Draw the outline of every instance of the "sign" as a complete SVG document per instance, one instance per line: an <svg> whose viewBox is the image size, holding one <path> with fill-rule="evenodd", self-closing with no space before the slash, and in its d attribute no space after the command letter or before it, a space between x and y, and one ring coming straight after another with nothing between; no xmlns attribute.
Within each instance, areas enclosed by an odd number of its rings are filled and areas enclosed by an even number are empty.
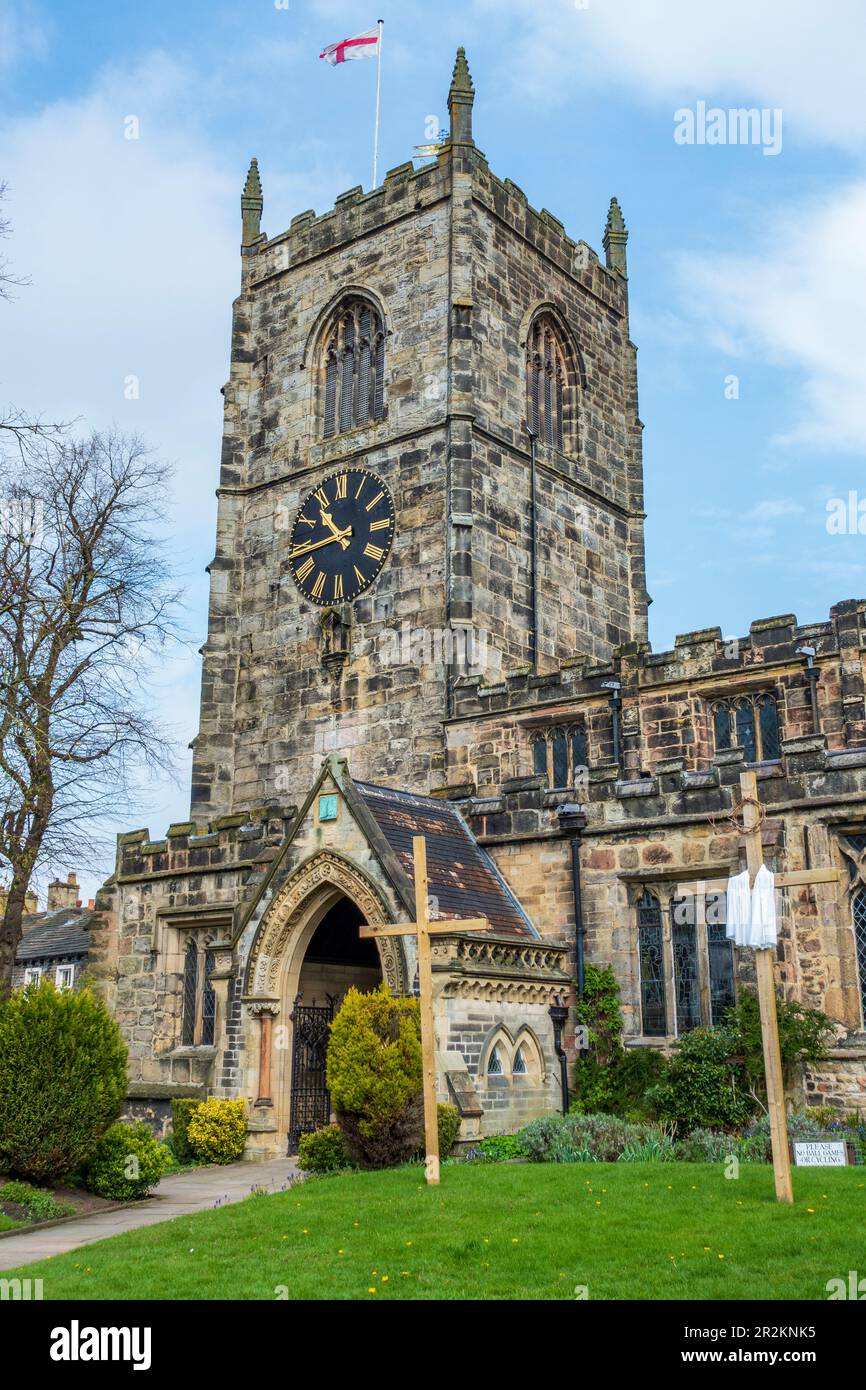
<svg viewBox="0 0 866 1390"><path fill-rule="evenodd" d="M319 797L319 822L337 821L338 816L338 800L336 795L325 794Z"/></svg>
<svg viewBox="0 0 866 1390"><path fill-rule="evenodd" d="M793 1143L794 1161L796 1166L816 1167L833 1166L846 1166L847 1162L846 1145L844 1141L799 1141Z"/></svg>

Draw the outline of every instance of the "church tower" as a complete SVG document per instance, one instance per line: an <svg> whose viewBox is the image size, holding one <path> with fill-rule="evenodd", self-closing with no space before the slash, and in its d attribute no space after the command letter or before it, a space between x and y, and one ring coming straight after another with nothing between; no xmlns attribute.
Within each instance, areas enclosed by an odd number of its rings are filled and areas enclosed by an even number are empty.
<svg viewBox="0 0 866 1390"><path fill-rule="evenodd" d="M450 129L433 164L397 166L375 190L349 189L324 216L303 211L275 238L261 232L262 185L253 159L242 196L242 287L235 303L207 637L190 812L196 822L303 795L328 752L345 756L356 777L426 793L445 781L444 731L461 681L478 674L488 683L524 668L541 673L573 658L607 662L620 644L646 640L641 451L634 348L629 339L625 224L614 199L604 235L605 262L547 211L533 210L517 185L494 176L473 137L474 86L461 48L449 93Z"/></svg>

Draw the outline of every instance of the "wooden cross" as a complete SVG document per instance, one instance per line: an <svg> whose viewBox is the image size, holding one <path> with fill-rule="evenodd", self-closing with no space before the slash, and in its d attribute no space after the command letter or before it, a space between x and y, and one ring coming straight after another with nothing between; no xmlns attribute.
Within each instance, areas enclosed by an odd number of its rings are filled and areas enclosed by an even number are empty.
<svg viewBox="0 0 866 1390"><path fill-rule="evenodd" d="M487 930L490 924L487 918L454 918L431 921L429 915L426 856L426 842L424 836L414 836L413 841L414 883L417 921L379 926L361 926L360 936L366 938L393 936L416 935L417 944L423 1074L423 1099L425 1132L426 1176L428 1184L438 1184L440 1180L439 1167L438 1118L436 1095L436 1055L433 1004L430 934Z"/></svg>
<svg viewBox="0 0 866 1390"><path fill-rule="evenodd" d="M793 1202L793 1195L782 1067L779 1038L772 947L755 950L756 969L776 1193L778 1201ZM748 871L751 885L764 861L760 826L762 817L757 792L757 780L754 771L740 774L741 796ZM780 888L839 881L839 871L834 869L790 871L774 875L774 887Z"/></svg>

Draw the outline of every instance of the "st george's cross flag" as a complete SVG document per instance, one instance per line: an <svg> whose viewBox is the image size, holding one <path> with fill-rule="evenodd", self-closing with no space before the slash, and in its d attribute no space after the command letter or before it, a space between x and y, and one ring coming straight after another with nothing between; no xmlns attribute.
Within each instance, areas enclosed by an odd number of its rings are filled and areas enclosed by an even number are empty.
<svg viewBox="0 0 866 1390"><path fill-rule="evenodd" d="M345 39L337 43L326 46L319 56L331 65L343 64L347 61L377 57L380 41L380 30L377 26L356 36Z"/></svg>

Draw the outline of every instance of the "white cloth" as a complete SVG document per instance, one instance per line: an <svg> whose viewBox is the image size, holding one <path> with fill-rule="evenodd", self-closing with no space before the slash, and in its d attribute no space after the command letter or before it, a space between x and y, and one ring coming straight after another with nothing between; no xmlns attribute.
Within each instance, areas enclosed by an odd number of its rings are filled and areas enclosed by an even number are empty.
<svg viewBox="0 0 866 1390"><path fill-rule="evenodd" d="M754 886L750 888L750 877L747 870L729 879L726 901L726 936L734 941L736 945L764 949L774 947L777 941L777 930L774 875L763 864L757 873Z"/></svg>
<svg viewBox="0 0 866 1390"><path fill-rule="evenodd" d="M751 935L750 944L756 949L775 947L777 941L777 931L774 875L763 863L757 873L751 896Z"/></svg>
<svg viewBox="0 0 866 1390"><path fill-rule="evenodd" d="M726 936L734 941L737 946L750 945L751 911L751 901L750 878L747 870L729 878L726 901Z"/></svg>

